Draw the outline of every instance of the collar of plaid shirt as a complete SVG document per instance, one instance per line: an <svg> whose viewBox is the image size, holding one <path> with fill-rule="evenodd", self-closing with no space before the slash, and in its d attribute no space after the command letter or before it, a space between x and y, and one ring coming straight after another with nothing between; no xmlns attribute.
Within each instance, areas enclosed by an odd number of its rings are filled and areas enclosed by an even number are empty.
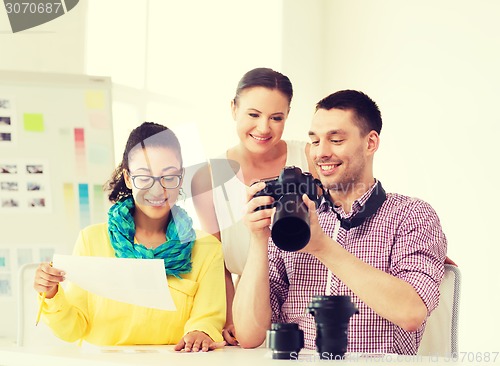
<svg viewBox="0 0 500 366"><path fill-rule="evenodd" d="M371 192L370 196L365 203L355 214L348 218L342 218L339 212L336 211L333 203L327 190L324 190L323 196L326 201L334 210L340 223L342 228L346 230L359 226L369 217L376 213L377 211L382 205L386 199L386 193L382 186L381 182L377 180L377 183L367 193Z"/></svg>

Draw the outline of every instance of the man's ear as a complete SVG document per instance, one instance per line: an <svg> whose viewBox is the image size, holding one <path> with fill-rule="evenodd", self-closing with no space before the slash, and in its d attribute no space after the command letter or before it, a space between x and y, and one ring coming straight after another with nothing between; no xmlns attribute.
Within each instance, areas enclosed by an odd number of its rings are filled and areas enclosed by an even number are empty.
<svg viewBox="0 0 500 366"><path fill-rule="evenodd" d="M380 137L378 133L376 131L372 130L373 131L370 131L366 137L367 147L367 152L369 155L373 155L378 149L380 142Z"/></svg>
<svg viewBox="0 0 500 366"><path fill-rule="evenodd" d="M129 174L127 170L125 169L123 169L122 172L124 179L126 185L128 189L132 190L132 182Z"/></svg>

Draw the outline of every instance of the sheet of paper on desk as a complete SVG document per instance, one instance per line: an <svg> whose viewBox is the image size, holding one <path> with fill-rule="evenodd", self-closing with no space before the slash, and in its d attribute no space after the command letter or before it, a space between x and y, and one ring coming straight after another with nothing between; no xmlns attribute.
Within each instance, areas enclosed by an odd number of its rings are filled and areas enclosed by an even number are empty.
<svg viewBox="0 0 500 366"><path fill-rule="evenodd" d="M174 303L169 290L163 259L143 259L63 255L55 254L53 258L53 266L66 272L65 278L86 290L100 296L127 303L164 310L176 310Z"/></svg>

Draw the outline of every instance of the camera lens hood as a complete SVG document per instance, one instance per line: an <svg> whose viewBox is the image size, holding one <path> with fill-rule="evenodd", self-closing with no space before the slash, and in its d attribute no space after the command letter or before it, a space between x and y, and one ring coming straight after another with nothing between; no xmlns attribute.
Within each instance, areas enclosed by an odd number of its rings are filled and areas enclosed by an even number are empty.
<svg viewBox="0 0 500 366"><path fill-rule="evenodd" d="M352 315L359 313L356 305L352 302L350 296L314 296L311 300L307 308L308 312L314 316L316 325L316 349L322 358L332 358L343 357L347 350L348 342L347 332L350 319Z"/></svg>

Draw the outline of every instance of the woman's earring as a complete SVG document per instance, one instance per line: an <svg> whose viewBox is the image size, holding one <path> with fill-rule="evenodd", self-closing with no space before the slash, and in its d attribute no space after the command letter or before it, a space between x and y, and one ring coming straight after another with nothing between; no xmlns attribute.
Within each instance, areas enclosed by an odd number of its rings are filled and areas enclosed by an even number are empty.
<svg viewBox="0 0 500 366"><path fill-rule="evenodd" d="M179 195L182 199L182 203L185 204L186 196L185 191L184 193L182 186L179 190Z"/></svg>

